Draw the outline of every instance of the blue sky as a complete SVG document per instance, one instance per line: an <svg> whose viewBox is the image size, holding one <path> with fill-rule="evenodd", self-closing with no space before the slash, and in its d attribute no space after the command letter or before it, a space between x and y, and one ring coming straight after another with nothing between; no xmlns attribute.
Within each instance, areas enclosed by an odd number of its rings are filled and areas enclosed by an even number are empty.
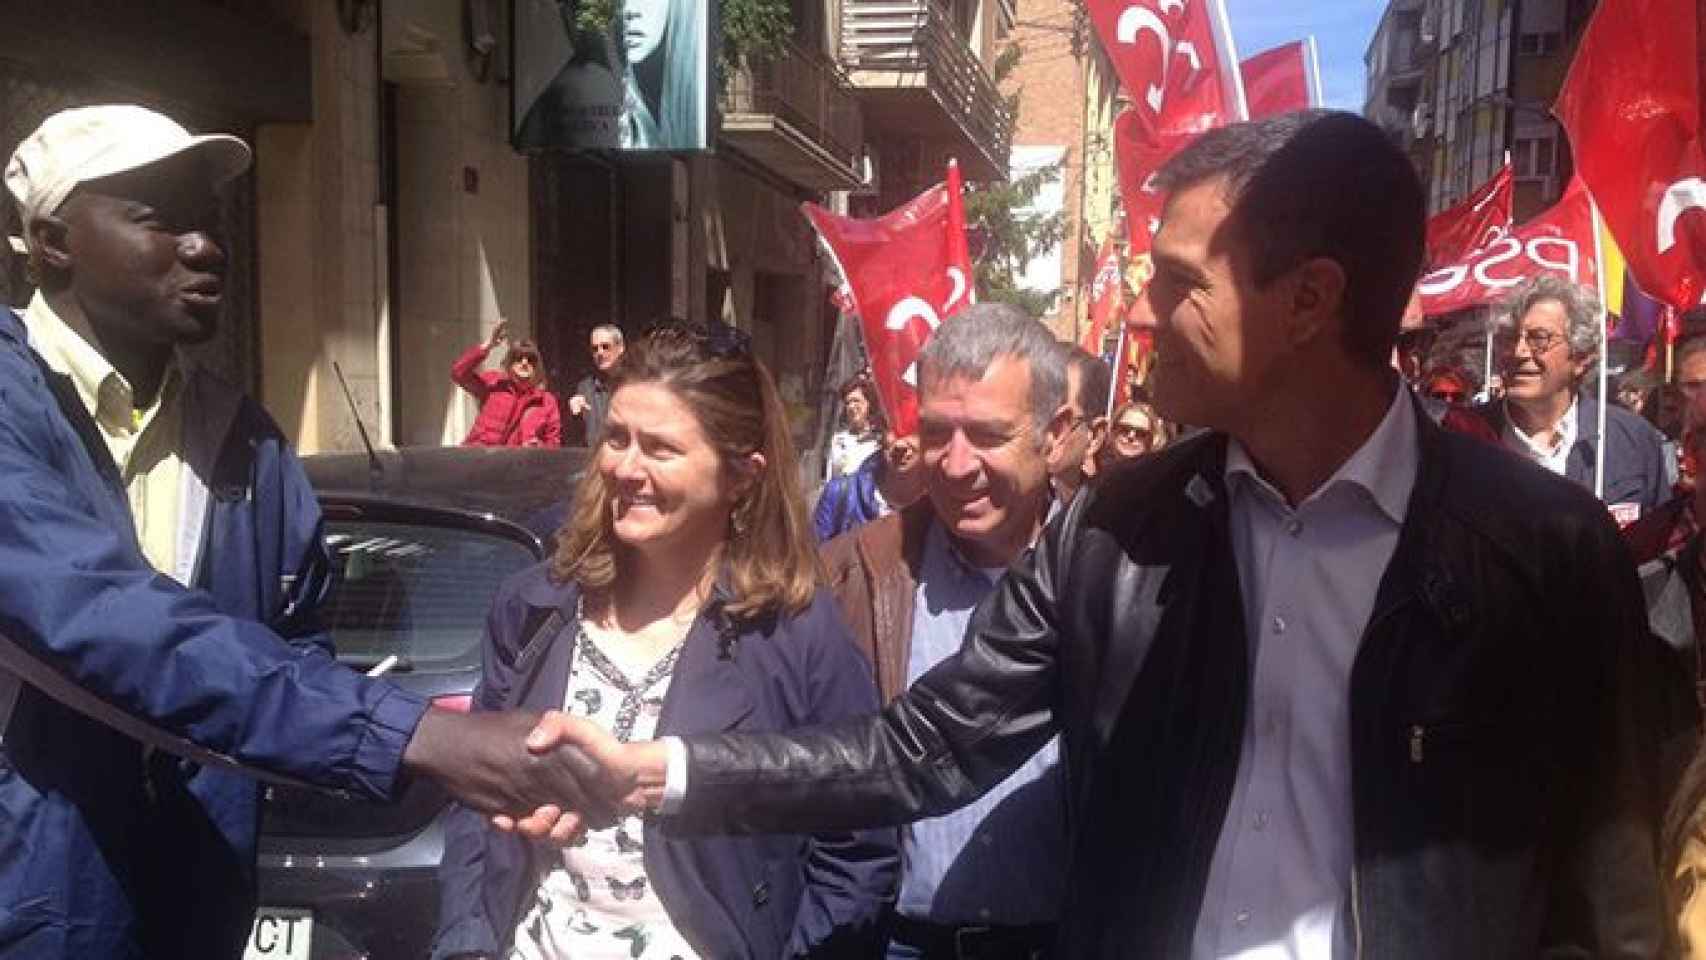
<svg viewBox="0 0 1706 960"><path fill-rule="evenodd" d="M1385 6L1384 0L1224 0L1240 58L1313 33L1318 43L1324 95L1328 106L1361 112L1363 104L1364 71L1362 58Z"/></svg>

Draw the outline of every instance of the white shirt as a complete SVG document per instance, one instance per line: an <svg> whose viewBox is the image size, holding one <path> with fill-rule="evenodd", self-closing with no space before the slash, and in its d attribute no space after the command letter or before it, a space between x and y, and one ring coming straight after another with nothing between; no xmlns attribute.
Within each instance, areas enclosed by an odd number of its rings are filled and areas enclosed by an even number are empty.
<svg viewBox="0 0 1706 960"><path fill-rule="evenodd" d="M1578 411L1579 399L1573 399L1570 406L1556 427L1557 442L1549 446L1543 440L1524 433L1507 414L1505 428L1502 439L1506 447L1560 476L1565 475L1568 455L1575 445L1578 431Z"/></svg>
<svg viewBox="0 0 1706 960"><path fill-rule="evenodd" d="M1395 550L1419 465L1417 425L1408 392L1400 387L1379 426L1337 472L1295 509L1259 475L1245 450L1233 441L1226 463L1231 529L1252 661L1250 699L1233 792L1215 851L1191 950L1194 960L1321 960L1349 956L1349 894L1354 851L1348 682L1361 637L1373 612L1378 585Z"/></svg>
<svg viewBox="0 0 1706 960"><path fill-rule="evenodd" d="M561 850L559 861L543 876L532 903L516 928L508 960L696 960L696 954L677 928L652 885L643 860L646 832L643 818L629 815L610 828L589 831L581 844ZM623 742L652 739L683 646L677 646L653 664L621 663L598 647L583 627L579 634L562 710L601 726Z"/></svg>

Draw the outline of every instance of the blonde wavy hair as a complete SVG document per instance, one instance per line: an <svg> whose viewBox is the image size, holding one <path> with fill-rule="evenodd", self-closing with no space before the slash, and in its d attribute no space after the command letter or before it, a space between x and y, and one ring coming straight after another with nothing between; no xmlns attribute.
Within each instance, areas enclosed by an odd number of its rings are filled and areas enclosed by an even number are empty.
<svg viewBox="0 0 1706 960"><path fill-rule="evenodd" d="M797 460L784 410L771 374L747 349L739 332L723 326L714 332L674 323L655 328L630 345L612 372L612 396L629 384L654 384L670 390L692 413L726 470L755 453L763 455L765 467L732 510L720 557L722 580L734 597L722 609L732 618L749 621L772 615L795 615L808 608L821 576L815 541L798 484ZM574 582L595 602L605 602L622 564L622 551L614 536L610 491L600 470L587 470L557 537L558 546L551 560L551 578L558 583Z"/></svg>

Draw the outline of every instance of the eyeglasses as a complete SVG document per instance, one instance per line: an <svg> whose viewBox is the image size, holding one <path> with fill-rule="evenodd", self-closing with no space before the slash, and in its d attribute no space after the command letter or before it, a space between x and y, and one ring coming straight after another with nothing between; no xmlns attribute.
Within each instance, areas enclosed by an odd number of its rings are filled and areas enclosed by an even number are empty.
<svg viewBox="0 0 1706 960"><path fill-rule="evenodd" d="M1565 340L1564 336L1546 329L1535 327L1523 331L1519 334L1510 331L1502 332L1494 340L1503 350L1513 350L1518 339L1526 342L1532 354L1539 355L1547 352Z"/></svg>
<svg viewBox="0 0 1706 960"><path fill-rule="evenodd" d="M525 354L521 354L511 358L510 365L513 366L524 363L534 366L538 365L539 360L536 356Z"/></svg>
<svg viewBox="0 0 1706 960"><path fill-rule="evenodd" d="M1428 392L1429 396L1434 399L1442 401L1449 404L1457 404L1462 402L1465 397L1465 392L1459 390L1443 389L1435 389Z"/></svg>
<svg viewBox="0 0 1706 960"><path fill-rule="evenodd" d="M616 344L612 343L593 343L591 346L591 352L595 354L614 352L617 348Z"/></svg>

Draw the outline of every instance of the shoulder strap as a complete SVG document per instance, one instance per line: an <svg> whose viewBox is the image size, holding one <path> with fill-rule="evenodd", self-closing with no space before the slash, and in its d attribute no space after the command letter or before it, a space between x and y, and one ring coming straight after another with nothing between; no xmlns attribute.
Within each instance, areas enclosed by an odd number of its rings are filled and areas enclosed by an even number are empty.
<svg viewBox="0 0 1706 960"><path fill-rule="evenodd" d="M515 668L518 673L525 673L534 665L532 661L536 660L549 644L566 625L567 619L560 607L554 607L547 612L535 610L524 625L524 639L515 660Z"/></svg>

